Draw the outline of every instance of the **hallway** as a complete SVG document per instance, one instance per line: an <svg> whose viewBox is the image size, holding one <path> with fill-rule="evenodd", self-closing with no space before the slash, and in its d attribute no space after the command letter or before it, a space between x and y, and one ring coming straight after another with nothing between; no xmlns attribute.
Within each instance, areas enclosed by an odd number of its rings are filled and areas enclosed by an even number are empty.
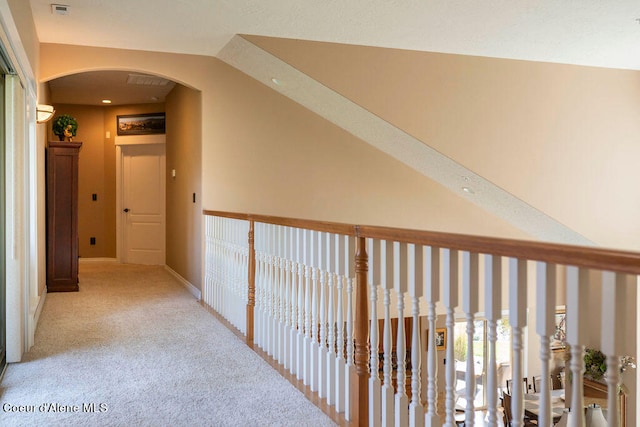
<svg viewBox="0 0 640 427"><path fill-rule="evenodd" d="M92 425L185 426L334 425L327 417L238 338L211 315L162 267L87 262L80 265L80 293L48 293L36 334L35 344L20 363L10 365L0 386L0 426L60 425L69 426Z"/></svg>

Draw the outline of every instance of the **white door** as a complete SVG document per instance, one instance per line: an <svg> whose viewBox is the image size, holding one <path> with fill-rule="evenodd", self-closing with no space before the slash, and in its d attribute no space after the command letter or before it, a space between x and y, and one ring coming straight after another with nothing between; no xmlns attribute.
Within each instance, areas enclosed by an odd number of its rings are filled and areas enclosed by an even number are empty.
<svg viewBox="0 0 640 427"><path fill-rule="evenodd" d="M144 264L165 265L165 144L149 144L147 145L130 145L122 146L122 211L123 263Z"/></svg>

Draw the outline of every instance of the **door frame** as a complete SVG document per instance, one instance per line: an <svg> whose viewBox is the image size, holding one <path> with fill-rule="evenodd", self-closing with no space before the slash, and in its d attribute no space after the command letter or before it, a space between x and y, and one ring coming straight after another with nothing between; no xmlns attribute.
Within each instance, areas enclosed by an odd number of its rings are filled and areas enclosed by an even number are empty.
<svg viewBox="0 0 640 427"><path fill-rule="evenodd" d="M123 202L124 164L124 154L121 146L136 145L163 144L166 148L166 134L154 134L151 135L116 136L114 141L116 149L116 242L116 256L117 262L122 263L125 257L124 238L125 229L124 224L125 222L123 210ZM165 251L166 249L166 239L165 241Z"/></svg>

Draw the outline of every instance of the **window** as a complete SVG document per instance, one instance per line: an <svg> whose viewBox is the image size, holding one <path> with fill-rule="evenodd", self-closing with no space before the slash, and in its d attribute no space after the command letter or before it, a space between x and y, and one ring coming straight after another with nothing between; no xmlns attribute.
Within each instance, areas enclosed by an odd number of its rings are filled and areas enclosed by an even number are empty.
<svg viewBox="0 0 640 427"><path fill-rule="evenodd" d="M486 390L487 376L488 351L487 330L487 320L474 320L473 347L473 364L475 381L474 396L474 407L477 409L486 408L487 396ZM453 340L456 371L456 392L457 396L456 407L460 409L466 408L467 402L466 398L467 390L466 383L468 338L466 330L467 322L463 320L455 323ZM507 318L503 318L498 321L497 328L496 355L497 383L499 391L504 386L506 379L510 377L510 359L511 331Z"/></svg>

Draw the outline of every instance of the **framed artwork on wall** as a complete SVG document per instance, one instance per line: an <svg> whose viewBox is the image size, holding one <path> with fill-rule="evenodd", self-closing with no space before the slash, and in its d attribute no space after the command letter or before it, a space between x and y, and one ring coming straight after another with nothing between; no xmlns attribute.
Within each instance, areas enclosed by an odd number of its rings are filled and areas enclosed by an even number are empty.
<svg viewBox="0 0 640 427"><path fill-rule="evenodd" d="M551 341L551 349L554 350L560 349L564 349L566 345L566 314L565 307L563 306L557 308L555 316L555 331Z"/></svg>
<svg viewBox="0 0 640 427"><path fill-rule="evenodd" d="M165 112L160 113L139 114L129 115L117 115L117 136L137 135L158 134L164 134L166 126L165 121Z"/></svg>
<svg viewBox="0 0 640 427"><path fill-rule="evenodd" d="M447 338L447 332L446 328L437 328L435 337L436 347L437 350L446 350Z"/></svg>

